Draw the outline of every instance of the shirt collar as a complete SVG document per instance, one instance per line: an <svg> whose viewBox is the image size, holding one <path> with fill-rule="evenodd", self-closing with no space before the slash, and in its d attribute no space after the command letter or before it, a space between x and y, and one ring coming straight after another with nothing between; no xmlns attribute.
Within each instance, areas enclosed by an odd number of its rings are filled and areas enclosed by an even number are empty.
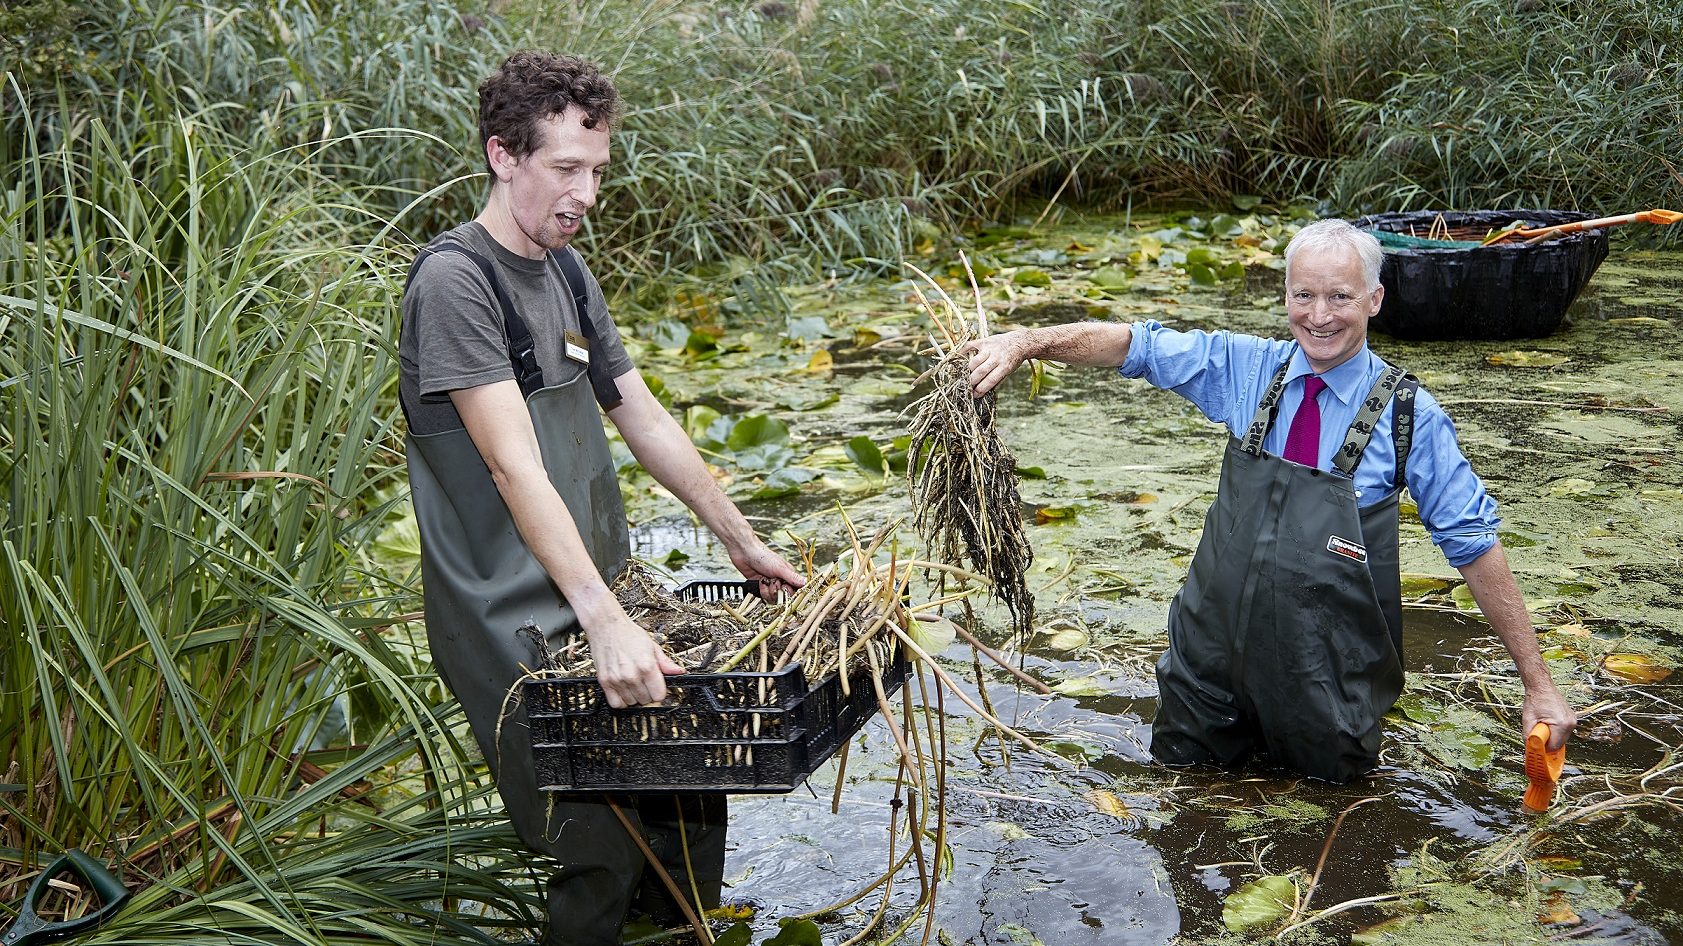
<svg viewBox="0 0 1683 946"><path fill-rule="evenodd" d="M1373 363L1378 358L1364 342L1362 348L1343 363L1320 376L1340 402L1347 405L1366 394L1366 388L1369 384ZM1294 348L1286 379L1289 383L1314 373L1309 365L1301 347Z"/></svg>

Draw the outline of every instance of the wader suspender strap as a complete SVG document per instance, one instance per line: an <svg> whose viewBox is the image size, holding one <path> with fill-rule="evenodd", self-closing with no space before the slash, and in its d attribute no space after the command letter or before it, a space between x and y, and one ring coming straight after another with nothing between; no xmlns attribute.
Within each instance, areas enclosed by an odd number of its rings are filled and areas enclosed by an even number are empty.
<svg viewBox="0 0 1683 946"><path fill-rule="evenodd" d="M1405 374L1399 383L1394 398L1392 412L1392 437L1396 462L1396 470L1393 488L1399 490L1405 487L1405 472L1413 436L1415 396L1419 388L1419 381L1411 374Z"/></svg>
<svg viewBox="0 0 1683 946"><path fill-rule="evenodd" d="M445 242L420 251L410 269L406 283L411 282L423 261L431 255L444 252L459 253L471 261L490 285L501 311L508 340L510 362L524 398L545 387L542 371L535 357L534 344L528 325L515 308L500 279L492 262L484 256L458 243ZM560 268L563 281L572 294L582 335L593 349L597 332L589 315L585 280L577 260L566 250L550 251ZM613 379L607 377L605 365L593 356L586 367L597 401L605 410L616 406L621 399ZM399 400L407 418L408 409Z"/></svg>
<svg viewBox="0 0 1683 946"><path fill-rule="evenodd" d="M1392 405L1392 436L1396 459L1394 488L1401 489L1405 484L1404 475L1412 442L1414 397L1419 387L1419 381L1396 366L1387 366L1387 370L1376 382L1351 428L1344 445L1334 456L1334 464L1341 473L1351 478L1372 433L1374 424L1388 402ZM1276 420L1290 362L1289 356L1275 374L1240 444L1246 453L1261 456L1264 439Z"/></svg>
<svg viewBox="0 0 1683 946"><path fill-rule="evenodd" d="M1279 402L1286 383L1286 374L1290 364L1290 356L1281 366L1275 374L1253 417L1251 424L1241 442L1241 449L1254 456L1260 456L1263 451L1263 443L1277 416Z"/></svg>
<svg viewBox="0 0 1683 946"><path fill-rule="evenodd" d="M598 403L603 409L613 409L622 399L613 378L608 377L606 365L596 356L595 347L596 334L593 322L589 315L586 282L575 251L566 249L551 251L550 255L559 266L563 279L573 296L582 334L593 352L587 367L587 372Z"/></svg>

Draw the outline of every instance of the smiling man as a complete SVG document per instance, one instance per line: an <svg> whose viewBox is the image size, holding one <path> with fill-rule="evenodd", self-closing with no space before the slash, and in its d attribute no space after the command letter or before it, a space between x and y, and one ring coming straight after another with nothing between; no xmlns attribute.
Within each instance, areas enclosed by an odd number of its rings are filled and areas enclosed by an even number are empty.
<svg viewBox="0 0 1683 946"><path fill-rule="evenodd" d="M1524 688L1522 734L1540 720L1551 724L1551 749L1565 742L1577 719L1546 671L1525 606L1497 536L1496 507L1459 449L1452 423L1429 393L1367 348L1367 323L1380 308L1382 250L1375 238L1341 220L1323 220L1301 229L1286 250L1286 302L1291 341L1272 340L1226 332L1177 332L1155 323L1088 323L1015 331L971 343L971 382L980 396L1030 357L1108 368L1182 395L1230 433L1219 486L1185 585L1169 609L1169 648L1158 661L1159 708L1153 725L1152 752L1163 763L1234 765L1260 749L1274 762L1327 781L1348 782L1376 765L1382 718L1403 687L1398 534L1399 494L1406 485L1433 540L1459 571L1515 663Z"/></svg>
<svg viewBox="0 0 1683 946"><path fill-rule="evenodd" d="M400 397L410 430L406 446L415 512L420 526L427 632L435 668L462 705L521 840L560 862L549 881L546 943L591 946L619 943L623 920L634 903L665 922L678 917L635 843L604 799L569 795L550 801L537 786L525 713L504 699L526 669L540 666L541 654L520 627L536 623L553 650L578 633L587 641L607 701L618 708L664 699L666 675L683 672L643 629L630 620L608 588L629 555L627 524L601 418L604 410L637 460L701 519L723 544L735 566L768 594L805 583L789 564L766 547L718 487L687 436L651 393L623 347L598 285L570 246L597 197L610 157L610 130L620 102L611 80L578 58L517 52L480 85L479 130L491 186L480 215L433 240L417 257L402 302ZM699 890L704 907L717 907L724 856L724 795L628 797L627 814L684 890Z"/></svg>

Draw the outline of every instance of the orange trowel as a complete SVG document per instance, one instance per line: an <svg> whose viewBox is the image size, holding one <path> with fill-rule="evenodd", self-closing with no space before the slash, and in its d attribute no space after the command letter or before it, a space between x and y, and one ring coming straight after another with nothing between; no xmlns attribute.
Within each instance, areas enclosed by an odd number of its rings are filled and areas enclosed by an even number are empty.
<svg viewBox="0 0 1683 946"><path fill-rule="evenodd" d="M1556 787L1564 766L1565 750L1564 745L1552 751L1548 750L1547 746L1551 733L1549 725L1545 722L1537 722L1527 737L1525 743L1525 770L1530 782L1524 794L1523 803L1526 809L1536 812L1546 811L1552 804Z"/></svg>

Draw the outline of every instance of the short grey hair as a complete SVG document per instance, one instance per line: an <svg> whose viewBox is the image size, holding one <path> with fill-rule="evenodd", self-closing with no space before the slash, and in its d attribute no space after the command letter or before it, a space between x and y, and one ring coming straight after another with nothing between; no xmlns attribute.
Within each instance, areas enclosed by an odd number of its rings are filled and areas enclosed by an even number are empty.
<svg viewBox="0 0 1683 946"><path fill-rule="evenodd" d="M1302 228L1289 242L1285 251L1286 268L1288 275L1295 255L1304 250L1335 249L1347 249L1356 252L1361 262L1367 290L1371 291L1381 286L1380 275L1383 258L1383 249L1374 235L1351 224L1344 219L1330 218L1317 221Z"/></svg>

